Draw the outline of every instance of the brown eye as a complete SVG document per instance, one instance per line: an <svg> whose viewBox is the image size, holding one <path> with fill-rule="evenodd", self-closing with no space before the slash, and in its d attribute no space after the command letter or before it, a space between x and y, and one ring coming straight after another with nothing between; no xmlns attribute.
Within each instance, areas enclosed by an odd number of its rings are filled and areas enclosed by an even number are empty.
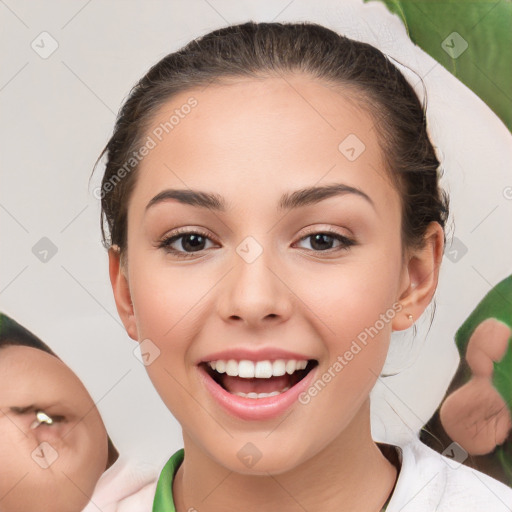
<svg viewBox="0 0 512 512"><path fill-rule="evenodd" d="M206 243L211 240L207 234L201 231L183 231L179 230L172 233L158 244L158 247L177 257L185 257L183 258L194 256L194 253L199 253L205 250Z"/></svg>
<svg viewBox="0 0 512 512"><path fill-rule="evenodd" d="M326 230L327 231L322 231L311 233L300 239L300 241L311 239L310 245L312 250L316 252L346 250L351 246L355 245L356 242L334 231ZM338 247L333 247L334 242L338 242Z"/></svg>

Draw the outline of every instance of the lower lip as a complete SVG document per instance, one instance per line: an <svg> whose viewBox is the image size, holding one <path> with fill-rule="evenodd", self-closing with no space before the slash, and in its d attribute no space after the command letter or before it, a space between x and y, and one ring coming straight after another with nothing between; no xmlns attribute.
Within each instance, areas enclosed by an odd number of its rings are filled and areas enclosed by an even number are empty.
<svg viewBox="0 0 512 512"><path fill-rule="evenodd" d="M239 396L230 393L212 379L204 368L198 367L200 377L209 392L216 401L230 414L240 419L251 421L257 421L268 420L277 417L282 414L296 402L300 394L310 387L316 373L318 366L317 364L304 378L288 390L272 397L258 398L253 399Z"/></svg>

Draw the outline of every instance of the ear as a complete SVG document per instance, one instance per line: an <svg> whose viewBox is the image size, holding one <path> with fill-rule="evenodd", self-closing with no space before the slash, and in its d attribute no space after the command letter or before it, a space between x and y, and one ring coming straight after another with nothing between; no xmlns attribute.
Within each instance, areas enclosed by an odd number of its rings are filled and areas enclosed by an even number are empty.
<svg viewBox="0 0 512 512"><path fill-rule="evenodd" d="M129 285L125 270L121 262L120 252L118 247L113 247L108 250L109 264L109 274L112 288L117 309L119 315L129 336L136 341L138 341L138 333L135 320L133 304L132 304Z"/></svg>
<svg viewBox="0 0 512 512"><path fill-rule="evenodd" d="M406 264L403 270L401 281L401 291L398 299L402 306L400 313L393 318L392 329L398 331L408 329L419 318L433 298L437 286L439 274L439 268L442 260L444 247L444 236L442 226L437 222L432 221L427 228L424 239L424 246L420 249L415 249L408 252Z"/></svg>

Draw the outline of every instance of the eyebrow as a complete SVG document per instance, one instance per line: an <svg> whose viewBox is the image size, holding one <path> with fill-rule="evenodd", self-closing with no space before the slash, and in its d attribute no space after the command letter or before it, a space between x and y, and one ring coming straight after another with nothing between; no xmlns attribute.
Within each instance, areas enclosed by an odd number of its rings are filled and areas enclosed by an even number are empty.
<svg viewBox="0 0 512 512"><path fill-rule="evenodd" d="M327 185L314 187L308 187L283 194L278 203L278 210L289 210L318 203L326 199L336 196L351 194L364 198L375 210L375 205L372 199L363 191L355 187L340 183ZM188 189L166 189L155 196L150 200L146 207L146 211L154 205L171 200L175 200L183 204L210 209L216 211L225 212L227 208L226 200L222 196L218 194Z"/></svg>

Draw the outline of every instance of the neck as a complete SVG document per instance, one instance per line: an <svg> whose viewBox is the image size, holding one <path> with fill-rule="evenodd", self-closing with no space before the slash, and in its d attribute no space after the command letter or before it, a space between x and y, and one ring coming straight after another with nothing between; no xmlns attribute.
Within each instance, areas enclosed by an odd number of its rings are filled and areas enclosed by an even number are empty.
<svg viewBox="0 0 512 512"><path fill-rule="evenodd" d="M277 474L259 475L250 475L233 472L215 462L184 433L185 458L176 475L173 485L173 494L177 512L196 510L203 512L216 512L220 510L243 510L247 512L274 511L327 512L343 510L356 510L360 512L379 512L391 493L397 477L397 471L394 465L385 457L371 437L369 398L345 430L324 448L289 471Z"/></svg>

